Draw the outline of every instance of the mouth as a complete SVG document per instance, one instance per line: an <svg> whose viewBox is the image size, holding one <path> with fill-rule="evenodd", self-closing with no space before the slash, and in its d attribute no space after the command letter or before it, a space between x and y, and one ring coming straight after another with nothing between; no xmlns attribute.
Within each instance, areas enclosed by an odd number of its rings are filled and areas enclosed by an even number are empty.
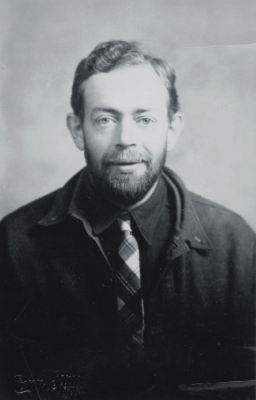
<svg viewBox="0 0 256 400"><path fill-rule="evenodd" d="M115 158L107 160L107 164L110 165L131 165L136 164L143 163L146 161L142 158L123 158L119 157L121 158Z"/></svg>
<svg viewBox="0 0 256 400"><path fill-rule="evenodd" d="M138 160L140 161L129 161L115 162L110 164L115 165L122 165L120 166L125 165L133 165L142 163L144 161Z"/></svg>
<svg viewBox="0 0 256 400"><path fill-rule="evenodd" d="M112 162L108 164L113 168L117 169L122 173L133 173L140 169L144 163L145 162L140 160L138 161L122 161Z"/></svg>

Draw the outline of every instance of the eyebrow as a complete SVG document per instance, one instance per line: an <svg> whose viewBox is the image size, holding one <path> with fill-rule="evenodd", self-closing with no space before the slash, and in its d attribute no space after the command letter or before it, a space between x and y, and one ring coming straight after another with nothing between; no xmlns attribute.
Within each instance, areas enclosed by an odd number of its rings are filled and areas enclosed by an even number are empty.
<svg viewBox="0 0 256 400"><path fill-rule="evenodd" d="M148 112L153 111L152 109L137 109L132 113L136 114L140 114Z"/></svg>
<svg viewBox="0 0 256 400"><path fill-rule="evenodd" d="M114 114L119 115L123 114L119 111L113 108L107 107L94 107L91 113L92 115L97 112L105 112ZM131 113L136 114L141 114L143 113L152 111L152 109L136 109Z"/></svg>
<svg viewBox="0 0 256 400"><path fill-rule="evenodd" d="M96 107L94 108L93 108L91 113L92 115L97 112L105 112L114 114L118 115L122 115L121 114L118 110L112 108L106 107Z"/></svg>

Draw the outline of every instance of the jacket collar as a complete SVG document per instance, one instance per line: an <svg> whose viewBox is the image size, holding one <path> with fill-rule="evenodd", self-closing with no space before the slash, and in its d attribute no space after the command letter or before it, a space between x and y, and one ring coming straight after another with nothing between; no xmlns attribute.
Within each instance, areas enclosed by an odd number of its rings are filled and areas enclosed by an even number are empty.
<svg viewBox="0 0 256 400"><path fill-rule="evenodd" d="M180 178L172 171L169 168L165 167L163 172L163 176L167 183L172 189L175 195L177 220L176 218L175 234L173 240L173 241L176 246L182 248L186 244L195 249L211 249L212 247L210 241L202 227L191 200L189 193ZM52 207L45 217L37 222L43 226L54 226L64 221L68 214L72 214L72 206L76 200L77 195L82 183L85 178L86 168L85 168L69 180L63 188L58 191L55 201ZM86 210L80 210L80 212L86 216Z"/></svg>
<svg viewBox="0 0 256 400"><path fill-rule="evenodd" d="M187 243L191 247L197 249L212 249L211 243L200 222L193 205L190 195L181 179L179 178L177 174L168 168L164 168L163 175L167 182L167 183L172 189L175 195L176 205L176 213L177 217L175 229L174 242L176 245L180 245L182 241L183 243Z"/></svg>
<svg viewBox="0 0 256 400"><path fill-rule="evenodd" d="M55 200L51 208L44 218L39 221L38 220L38 224L45 226L53 226L62 223L65 219L69 213L70 206L77 193L79 187L84 178L84 174L85 168L71 178L62 188L58 190Z"/></svg>

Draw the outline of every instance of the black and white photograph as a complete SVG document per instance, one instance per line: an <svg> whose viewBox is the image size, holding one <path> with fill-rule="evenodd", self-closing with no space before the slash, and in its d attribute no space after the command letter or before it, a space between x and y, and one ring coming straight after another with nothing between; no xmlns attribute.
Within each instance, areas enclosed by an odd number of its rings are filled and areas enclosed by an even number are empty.
<svg viewBox="0 0 256 400"><path fill-rule="evenodd" d="M0 0L0 254L0 400L256 400L256 301L255 297L256 269L256 4L253 0Z"/></svg>

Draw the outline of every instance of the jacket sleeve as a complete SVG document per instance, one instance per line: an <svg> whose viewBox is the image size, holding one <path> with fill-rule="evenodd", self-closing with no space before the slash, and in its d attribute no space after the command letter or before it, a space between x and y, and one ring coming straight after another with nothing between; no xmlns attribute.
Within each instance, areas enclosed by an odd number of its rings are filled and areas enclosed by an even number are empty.
<svg viewBox="0 0 256 400"><path fill-rule="evenodd" d="M16 274L15 265L10 254L9 247L10 237L16 237L6 230L5 218L0 224L0 398L7 400L15 398L15 394L12 388L12 381L14 377L14 367L17 354L21 353L15 341L16 339L11 333L11 329L14 322L18 317L21 309L25 300L24 291L22 287L20 279L18 279ZM15 241L11 245L15 247Z"/></svg>

